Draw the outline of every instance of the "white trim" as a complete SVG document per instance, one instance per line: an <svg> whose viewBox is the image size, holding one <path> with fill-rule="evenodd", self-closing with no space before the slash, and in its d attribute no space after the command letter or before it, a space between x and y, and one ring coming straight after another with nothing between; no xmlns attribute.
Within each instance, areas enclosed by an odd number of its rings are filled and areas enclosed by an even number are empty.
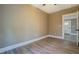
<svg viewBox="0 0 79 59"><path fill-rule="evenodd" d="M40 37L39 38L33 39L29 41L19 43L6 47L0 49L0 53L2 53L16 48L26 45L39 40L43 39L48 37L48 35Z"/></svg>
<svg viewBox="0 0 79 59"><path fill-rule="evenodd" d="M33 39L29 41L19 43L9 46L2 48L0 48L0 53L2 53L16 48L21 47L25 45L29 44L36 41L49 37L61 39L65 39L63 37L59 36L49 35L45 35L47 36L38 37L40 38Z"/></svg>
<svg viewBox="0 0 79 59"><path fill-rule="evenodd" d="M60 36L48 35L48 37L56 38L61 39L65 39L61 36Z"/></svg>
<svg viewBox="0 0 79 59"><path fill-rule="evenodd" d="M62 36L64 39L64 15L62 15Z"/></svg>
<svg viewBox="0 0 79 59"><path fill-rule="evenodd" d="M62 16L69 16L76 15L76 12L71 13L65 14Z"/></svg>
<svg viewBox="0 0 79 59"><path fill-rule="evenodd" d="M77 14L76 12L77 16L77 29L79 29L79 13L77 8ZM77 41L77 46L79 46L79 39L78 41L79 37L78 39L79 35L78 30L77 32L77 39L76 43Z"/></svg>

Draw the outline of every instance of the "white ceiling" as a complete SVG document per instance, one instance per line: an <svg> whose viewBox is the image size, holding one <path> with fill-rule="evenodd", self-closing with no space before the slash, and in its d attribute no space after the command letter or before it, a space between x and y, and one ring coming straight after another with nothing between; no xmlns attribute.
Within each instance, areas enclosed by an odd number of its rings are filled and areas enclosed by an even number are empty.
<svg viewBox="0 0 79 59"><path fill-rule="evenodd" d="M41 10L47 13L52 13L62 10L76 6L78 5L76 4L55 4L57 5L51 4L47 4L44 6L41 4L32 4L32 6L33 6L40 9Z"/></svg>

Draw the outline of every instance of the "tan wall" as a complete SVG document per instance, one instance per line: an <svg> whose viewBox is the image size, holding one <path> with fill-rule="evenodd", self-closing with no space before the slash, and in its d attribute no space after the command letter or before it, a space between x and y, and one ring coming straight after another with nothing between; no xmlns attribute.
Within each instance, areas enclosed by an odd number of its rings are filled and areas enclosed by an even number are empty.
<svg viewBox="0 0 79 59"><path fill-rule="evenodd" d="M47 25L48 19L48 15L40 10L31 6L32 5L0 5L0 9L3 9L1 10L0 11L1 12L3 13L1 14L0 14L2 17L2 19L0 19L0 23L2 21L3 22L0 27L1 28L3 29L3 33L1 30L0 32L2 32L2 34L0 33L3 37L2 36L2 40L4 41L0 41L0 48L3 47L11 45L22 42L34 39L40 37L44 36L48 34L48 27L47 29L48 23ZM1 40L1 37L0 39Z"/></svg>
<svg viewBox="0 0 79 59"><path fill-rule="evenodd" d="M62 34L62 25L61 27L62 23L62 15L67 13L71 13L76 11L77 7L68 9L58 12L54 13L49 15L36 8L31 6L32 5L0 5L0 48L11 45L22 42L30 40L43 36L47 35L49 31L49 34L57 36L61 36Z"/></svg>
<svg viewBox="0 0 79 59"><path fill-rule="evenodd" d="M49 17L49 34L51 35L58 36L62 36L62 15L70 13L76 12L79 7L78 5L77 7L75 7L67 9L54 13L50 14Z"/></svg>

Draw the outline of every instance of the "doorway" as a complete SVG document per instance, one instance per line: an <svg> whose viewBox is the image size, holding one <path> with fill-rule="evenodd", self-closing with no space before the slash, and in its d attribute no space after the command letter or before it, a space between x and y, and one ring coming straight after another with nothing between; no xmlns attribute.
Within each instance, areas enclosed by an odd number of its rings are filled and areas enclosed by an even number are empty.
<svg viewBox="0 0 79 59"><path fill-rule="evenodd" d="M76 12L72 13L63 15L63 17L62 21L63 19L62 26L63 24L62 31L63 29L62 34L64 35L62 35L64 39L64 40L68 40L74 42L76 42L78 46L78 13Z"/></svg>

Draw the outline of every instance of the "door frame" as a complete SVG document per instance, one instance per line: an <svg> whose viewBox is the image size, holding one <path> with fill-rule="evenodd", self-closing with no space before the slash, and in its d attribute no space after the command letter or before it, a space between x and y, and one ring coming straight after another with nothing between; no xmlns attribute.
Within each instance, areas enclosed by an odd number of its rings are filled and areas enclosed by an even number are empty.
<svg viewBox="0 0 79 59"><path fill-rule="evenodd" d="M77 29L79 29L79 13L77 8L77 14L76 12L77 16ZM76 43L77 41L77 46L79 46L79 34L77 30L77 39Z"/></svg>
<svg viewBox="0 0 79 59"><path fill-rule="evenodd" d="M78 11L76 12L70 13L62 15L62 37L64 40L64 18L65 16L74 15L74 14L77 15L77 30L78 28ZM78 45L78 31L77 33L77 47Z"/></svg>

